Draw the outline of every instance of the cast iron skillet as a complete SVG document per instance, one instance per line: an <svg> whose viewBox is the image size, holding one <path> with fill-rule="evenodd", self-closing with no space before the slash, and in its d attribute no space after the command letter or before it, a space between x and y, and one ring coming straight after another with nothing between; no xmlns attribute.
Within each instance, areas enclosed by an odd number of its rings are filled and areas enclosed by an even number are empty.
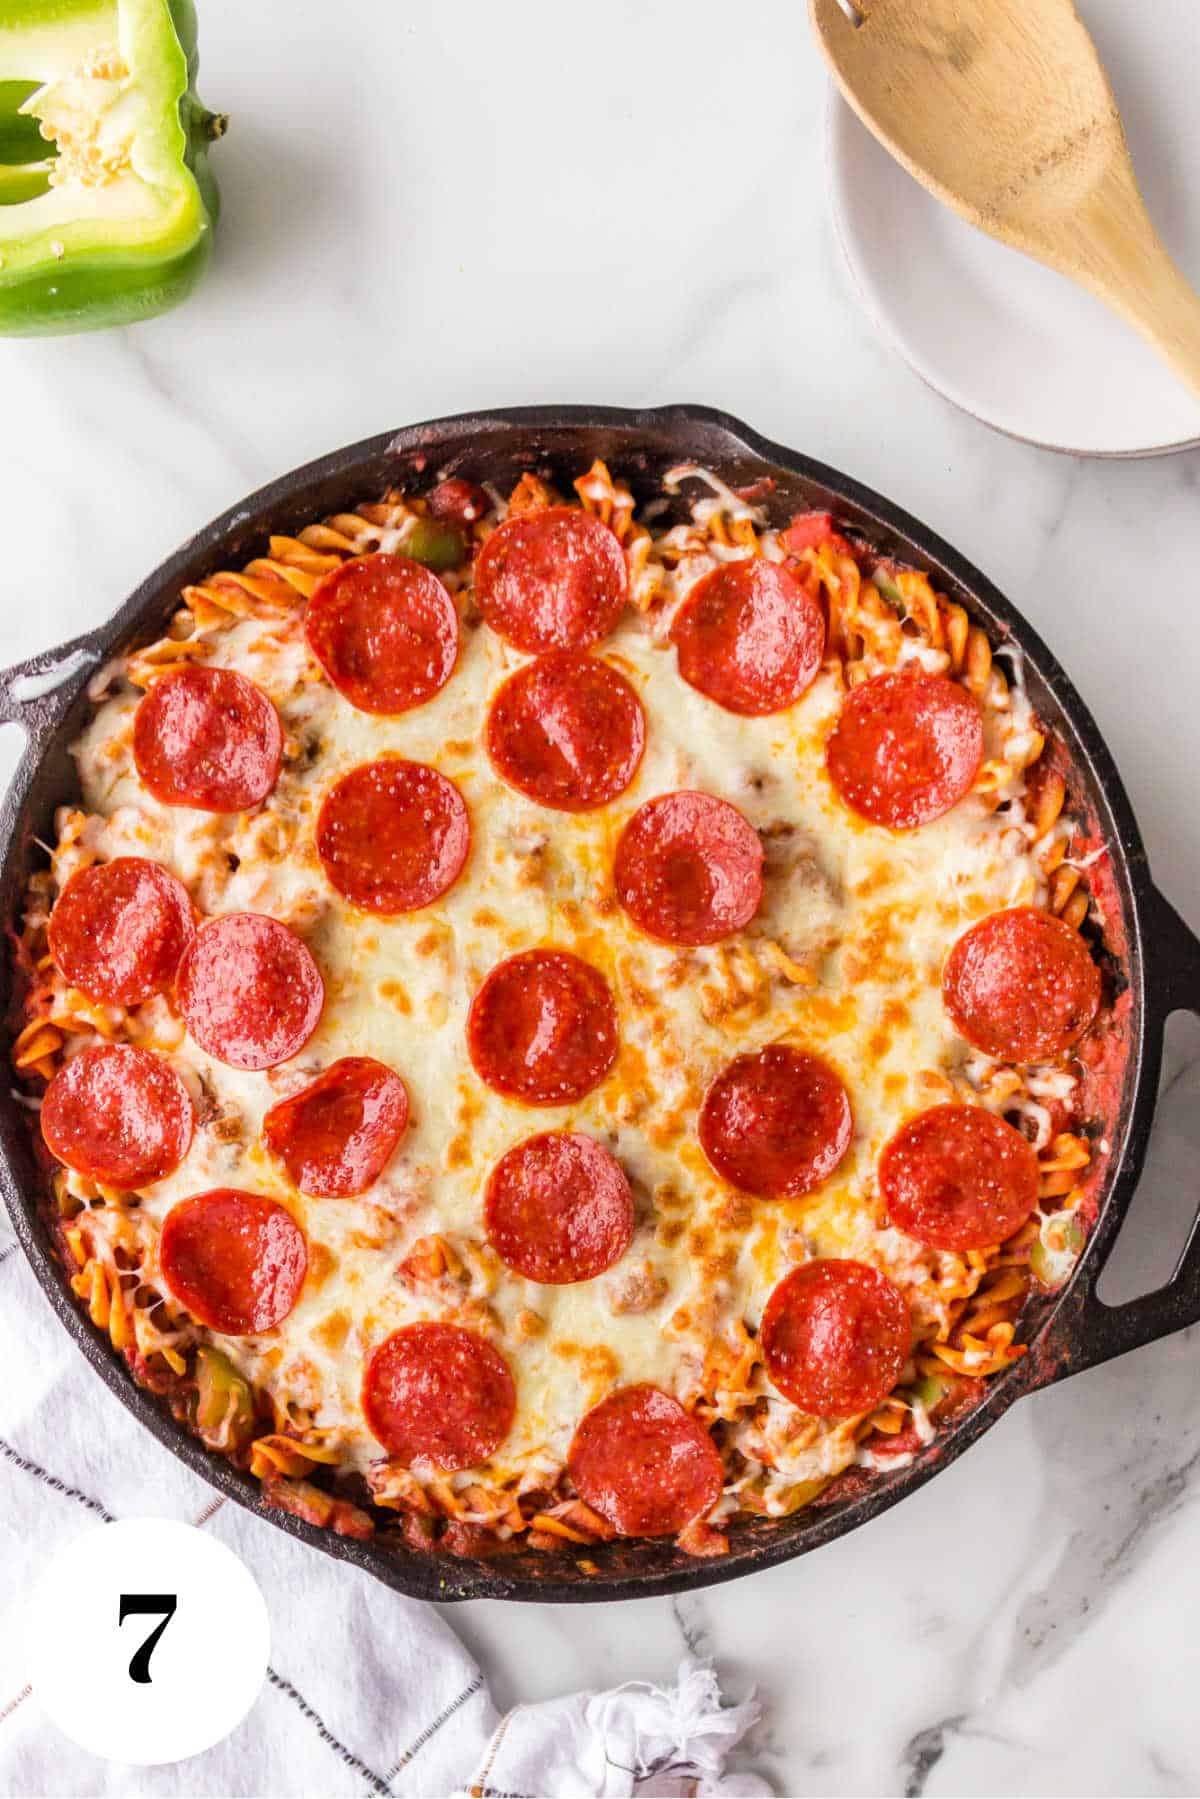
<svg viewBox="0 0 1200 1799"><path fill-rule="evenodd" d="M219 1491L326 1553L352 1562L404 1593L437 1600L477 1597L547 1601L610 1600L699 1587L790 1559L854 1528L897 1502L970 1446L1020 1395L1200 1320L1200 1219L1163 1289L1113 1309L1096 1297L1097 1281L1129 1203L1143 1162L1159 1075L1164 1021L1174 1009L1200 1010L1200 944L1155 887L1124 788L1094 721L1052 655L1012 606L964 558L896 507L841 474L764 439L735 419L706 408L681 406L643 412L567 407L498 411L416 425L336 452L274 482L204 529L144 582L111 621L62 648L0 675L0 717L23 725L27 749L0 813L0 919L18 916L28 872L43 859L34 839L49 835L54 807L77 793L68 747L85 712L87 678L104 658L160 634L183 586L259 552L268 532L285 532L398 485L417 492L448 471L509 487L527 467L556 471L564 488L598 454L643 497L659 492L662 472L680 461L698 461L737 487L771 478L766 504L776 523L802 508L828 508L883 552L932 572L936 584L1023 656L1030 698L1067 758L1073 805L1111 852L1103 958L1110 991L1121 993L1124 1041L1096 1133L1111 1145L1093 1232L1068 1287L1029 1304L1023 1326L1031 1353L987 1386L983 1398L905 1468L839 1482L822 1501L790 1518L736 1526L727 1557L694 1561L664 1542L619 1543L593 1552L600 1572L585 1575L567 1558L525 1551L484 1563L415 1554L383 1534L368 1544L343 1540L262 1505L257 1484L208 1452L135 1382L77 1305L48 1238L26 1115L0 1082L0 1183L20 1241L53 1308L94 1368L133 1413L171 1450Z"/></svg>

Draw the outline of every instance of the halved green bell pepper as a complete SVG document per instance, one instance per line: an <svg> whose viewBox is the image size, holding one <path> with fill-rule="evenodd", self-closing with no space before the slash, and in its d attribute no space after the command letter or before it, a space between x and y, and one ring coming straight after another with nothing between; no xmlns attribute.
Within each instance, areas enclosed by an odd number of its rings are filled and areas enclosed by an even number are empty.
<svg viewBox="0 0 1200 1799"><path fill-rule="evenodd" d="M39 83L23 81L0 81L0 205L14 204L48 191L54 156L53 148L41 135L37 119L21 113L20 108L37 90Z"/></svg>
<svg viewBox="0 0 1200 1799"><path fill-rule="evenodd" d="M195 95L196 19L192 0L3 0L0 4L0 334L27 335L69 332L132 322L165 311L190 293L208 262L219 197L206 160L208 146L224 130L224 119L205 110Z"/></svg>

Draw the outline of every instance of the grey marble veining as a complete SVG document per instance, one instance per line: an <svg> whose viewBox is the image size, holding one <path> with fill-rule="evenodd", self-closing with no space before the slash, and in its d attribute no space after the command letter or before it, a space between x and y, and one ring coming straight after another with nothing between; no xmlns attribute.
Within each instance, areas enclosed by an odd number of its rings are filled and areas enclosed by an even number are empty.
<svg viewBox="0 0 1200 1799"><path fill-rule="evenodd" d="M933 395L871 334L840 265L822 194L824 82L795 0L765 0L736 23L712 0L682 7L613 0L604 16L539 0L519 9L413 0L395 9L348 0L332 33L326 9L266 0L238 9L209 1L202 20L203 95L233 116L214 158L227 203L211 278L184 311L135 331L37 344L1 343L0 662L7 664L75 634L112 610L149 567L246 490L335 445L426 416L493 404L565 399L644 405L688 398L720 405L886 492L958 546L1016 600L1066 665L1107 735L1144 829L1157 880L1200 927L1200 815L1195 800L1200 688L1200 454L1141 464L1071 462L995 436ZM1168 1340L1022 1403L961 1462L867 1529L791 1566L679 1599L582 1608L462 1606L452 1614L505 1704L579 1686L670 1675L685 1650L713 1653L731 1694L757 1686L768 1703L749 1757L783 1792L809 1794L1170 1794L1200 1791L1195 1616L1200 1550L1200 1340ZM1160 1276L1200 1194L1200 1026L1175 1029L1149 1168L1113 1270L1117 1298ZM0 751L10 767L17 734L4 731Z"/></svg>

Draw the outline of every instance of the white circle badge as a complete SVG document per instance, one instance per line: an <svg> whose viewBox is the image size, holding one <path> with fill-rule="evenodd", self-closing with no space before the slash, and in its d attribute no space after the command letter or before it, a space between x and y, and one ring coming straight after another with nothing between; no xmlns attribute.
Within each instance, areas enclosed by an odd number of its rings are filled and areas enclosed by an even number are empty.
<svg viewBox="0 0 1200 1799"><path fill-rule="evenodd" d="M231 1732L251 1708L265 1679L271 1630L264 1600L250 1572L228 1548L189 1524L161 1519L134 1519L107 1524L84 1534L55 1555L32 1591L26 1615L33 1693L53 1722L79 1746L108 1759L142 1766L183 1760L215 1745Z"/></svg>

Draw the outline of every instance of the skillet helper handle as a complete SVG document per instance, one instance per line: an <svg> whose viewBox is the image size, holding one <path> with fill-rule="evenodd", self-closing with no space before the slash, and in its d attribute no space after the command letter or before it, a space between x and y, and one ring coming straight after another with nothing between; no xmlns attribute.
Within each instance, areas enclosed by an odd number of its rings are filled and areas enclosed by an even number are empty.
<svg viewBox="0 0 1200 1799"><path fill-rule="evenodd" d="M17 723L27 732L30 750L36 755L46 746L78 691L81 677L92 672L99 666L101 655L93 633L85 635L29 658L0 672L0 723Z"/></svg>
<svg viewBox="0 0 1200 1799"><path fill-rule="evenodd" d="M1106 1305L1095 1293L1105 1263L1092 1269L1069 1296L1032 1357L1034 1385L1042 1385L1131 1351L1200 1321L1200 1213L1198 1209L1171 1277L1159 1289L1119 1305ZM1165 1016L1184 1009L1200 1016L1200 940L1158 890L1152 888L1145 937L1150 965L1148 986Z"/></svg>

